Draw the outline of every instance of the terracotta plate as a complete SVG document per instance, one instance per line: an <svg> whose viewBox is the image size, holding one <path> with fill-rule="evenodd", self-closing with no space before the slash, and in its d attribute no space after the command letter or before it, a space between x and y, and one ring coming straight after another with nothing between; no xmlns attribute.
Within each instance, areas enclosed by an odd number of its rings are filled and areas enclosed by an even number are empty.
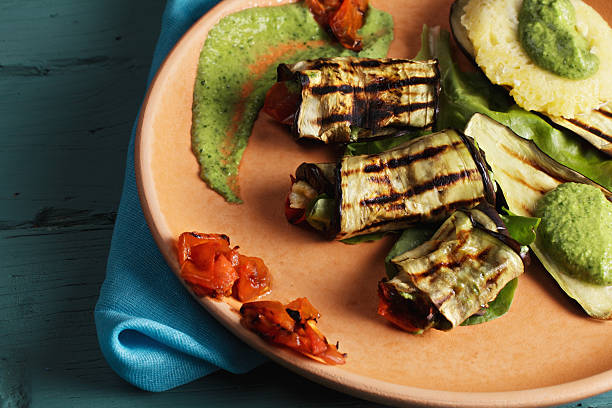
<svg viewBox="0 0 612 408"><path fill-rule="evenodd" d="M503 317L483 325L457 328L449 332L432 330L421 336L412 336L396 329L374 313L377 306L376 283L384 274L383 258L392 244L391 238L374 243L351 246L322 240L317 234L288 224L283 215L283 203L290 184L289 176L301 162L332 159L326 147L306 148L295 143L287 131L262 115L257 120L240 168L240 183L244 205L230 205L198 179L199 167L190 149L192 93L200 49L209 29L224 16L247 7L274 5L285 1L226 0L203 17L186 33L167 58L150 88L141 117L137 143L136 168L143 208L156 241L170 266L177 272L174 243L179 234L184 231L223 232L246 254L263 257L273 274L273 293L268 297L285 302L304 295L322 312L320 327L331 342L339 341L341 350L348 353L347 365L329 367L267 344L240 326L237 313L226 303L201 299L201 304L241 339L279 363L311 379L336 389L370 400L396 405L415 403L431 406L521 407L560 404L612 389L612 323L590 320L557 286L540 267L533 267L521 278L511 311ZM373 5L394 14L395 36L389 56L400 57L414 56L418 48L422 24L448 26L450 0L378 0ZM591 4L611 21L612 10L606 0L591 0Z"/></svg>

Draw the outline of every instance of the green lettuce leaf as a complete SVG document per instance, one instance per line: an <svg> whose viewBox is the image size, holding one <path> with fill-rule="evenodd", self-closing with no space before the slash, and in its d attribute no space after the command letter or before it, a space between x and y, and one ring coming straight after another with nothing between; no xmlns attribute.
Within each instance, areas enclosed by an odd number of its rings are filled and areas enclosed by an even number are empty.
<svg viewBox="0 0 612 408"><path fill-rule="evenodd" d="M448 32L442 29L433 51L439 61L442 80L442 91L440 99L440 110L437 123L437 129L455 128L463 129L473 114L478 112L484 114L505 125L524 138L533 140L540 149L555 160L577 171L608 189L612 189L612 160L585 141L568 131L562 131L552 126L537 114L526 111L516 105L503 88L492 85L482 73L469 73L460 71L452 59Z"/></svg>
<svg viewBox="0 0 612 408"><path fill-rule="evenodd" d="M347 144L345 151L345 155L356 156L354 155L375 154L388 150L416 137L431 133L431 131L421 130L423 131L412 131L397 137L392 137L371 141L356 142Z"/></svg>
<svg viewBox="0 0 612 408"><path fill-rule="evenodd" d="M438 226L424 225L418 225L403 231L394 245L388 254L385 258L385 262L386 272L389 279L392 279L397 273L395 268L391 262L391 259L422 244L431 238L435 232Z"/></svg>
<svg viewBox="0 0 612 408"><path fill-rule="evenodd" d="M384 237L384 235L391 232L375 232L377 233L372 233L353 237L341 240L342 243L352 245L364 242L371 242L379 240Z"/></svg>
<svg viewBox="0 0 612 408"><path fill-rule="evenodd" d="M536 240L536 232L542 218L520 216L513 213L506 208L503 208L506 214L500 214L500 216L504 222L508 231L509 235L523 246L531 245Z"/></svg>
<svg viewBox="0 0 612 408"><path fill-rule="evenodd" d="M490 302L482 315L472 315L460 325L464 326L479 324L493 320L505 314L510 308L516 288L518 284L518 277L505 284L507 285L498 293L496 299Z"/></svg>

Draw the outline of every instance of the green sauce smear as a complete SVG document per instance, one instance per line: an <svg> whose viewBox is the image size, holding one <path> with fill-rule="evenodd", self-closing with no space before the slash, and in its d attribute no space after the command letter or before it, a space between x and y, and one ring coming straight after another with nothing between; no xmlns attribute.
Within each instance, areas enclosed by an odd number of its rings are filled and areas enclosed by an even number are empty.
<svg viewBox="0 0 612 408"><path fill-rule="evenodd" d="M522 46L529 56L538 66L565 78L574 79L585 79L596 73L599 67L599 58L591 52L588 42L576 29L576 21L575 10L570 0L524 0L519 15L519 35Z"/></svg>
<svg viewBox="0 0 612 408"><path fill-rule="evenodd" d="M276 82L276 66L281 63L293 63L303 60L339 56L354 56L380 58L386 56L393 34L393 20L389 14L370 7L360 33L363 37L364 49L358 54L343 48L336 42L317 24L307 7L300 4L292 4L283 6L247 9L225 17L211 29L201 51L194 91L192 131L192 149L200 164L200 176L211 188L223 196L228 202L241 203L238 180L239 165L254 123L267 91Z"/></svg>
<svg viewBox="0 0 612 408"><path fill-rule="evenodd" d="M550 255L556 257L566 266L566 270L569 275L577 279L598 285L612 285L612 205L598 188L588 185L576 183L564 183L548 193L538 201L536 208L536 216L541 217L541 221L537 234L537 240Z"/></svg>

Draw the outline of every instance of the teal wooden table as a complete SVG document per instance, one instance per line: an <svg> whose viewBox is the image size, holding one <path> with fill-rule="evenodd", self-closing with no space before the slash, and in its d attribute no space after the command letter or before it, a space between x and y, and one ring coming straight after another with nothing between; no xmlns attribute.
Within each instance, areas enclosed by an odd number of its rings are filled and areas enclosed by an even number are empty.
<svg viewBox="0 0 612 408"><path fill-rule="evenodd" d="M171 391L155 394L140 391L117 377L104 360L98 347L93 319L93 309L105 272L105 265L123 178L125 155L130 131L145 89L147 75L164 5L163 0L0 0L0 407L121 407L228 406L369 407L374 405L321 387L269 362L245 376L220 372ZM612 407L612 392L565 406L568 407Z"/></svg>

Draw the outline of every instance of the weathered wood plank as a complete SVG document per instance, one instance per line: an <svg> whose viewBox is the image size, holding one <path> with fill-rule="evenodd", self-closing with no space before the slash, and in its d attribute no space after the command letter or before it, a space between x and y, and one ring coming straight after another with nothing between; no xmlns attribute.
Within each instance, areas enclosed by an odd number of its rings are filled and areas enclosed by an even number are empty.
<svg viewBox="0 0 612 408"><path fill-rule="evenodd" d="M103 359L98 347L93 319L93 308L104 273L115 214L121 189L128 137L145 89L145 82L164 4L163 0L82 0L1 0L0 6L0 191L0 406L71 407L109 407L232 406L369 407L373 405L319 386L272 364L267 364L248 374L239 376L220 372L166 393L150 394L135 389L116 376ZM611 406L612 395L608 394L570 406Z"/></svg>

